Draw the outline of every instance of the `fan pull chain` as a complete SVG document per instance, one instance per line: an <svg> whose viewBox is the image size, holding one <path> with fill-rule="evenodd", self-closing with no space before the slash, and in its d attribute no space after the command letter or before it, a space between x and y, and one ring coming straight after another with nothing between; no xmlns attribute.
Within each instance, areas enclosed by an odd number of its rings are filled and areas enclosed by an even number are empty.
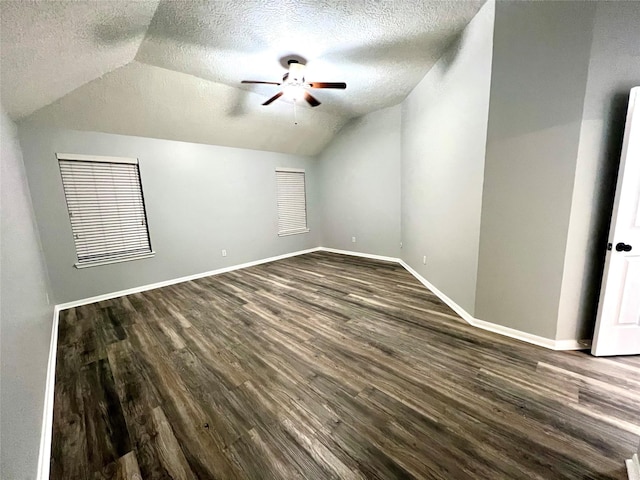
<svg viewBox="0 0 640 480"><path fill-rule="evenodd" d="M297 101L295 98L293 101L294 119L294 124L296 125L298 124L297 119L297 108L296 110Z"/></svg>

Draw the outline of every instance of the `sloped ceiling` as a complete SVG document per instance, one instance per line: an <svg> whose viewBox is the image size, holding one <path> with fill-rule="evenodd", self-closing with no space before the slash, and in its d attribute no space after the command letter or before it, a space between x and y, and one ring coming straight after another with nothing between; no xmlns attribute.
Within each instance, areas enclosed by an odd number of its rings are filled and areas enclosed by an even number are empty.
<svg viewBox="0 0 640 480"><path fill-rule="evenodd" d="M3 106L14 119L37 124L312 155L319 153L346 121L354 117L401 102L480 8L484 0L468 1L281 0L145 1L73 1L1 2L0 79ZM285 72L286 60L295 56L307 63L307 81L347 81L347 90L316 90L312 93L323 103L314 109L299 104L295 126L293 104L280 100L265 108L259 105L279 90L277 86L241 85L243 79L280 81Z"/></svg>
<svg viewBox="0 0 640 480"><path fill-rule="evenodd" d="M114 0L92 2L84 1L28 1L0 1L0 62L1 74L0 81L2 104L13 119L20 119L45 106L86 83L130 62L134 59L158 5L157 1L145 1L137 2ZM109 45L102 44L98 39L105 28L126 30L138 32Z"/></svg>

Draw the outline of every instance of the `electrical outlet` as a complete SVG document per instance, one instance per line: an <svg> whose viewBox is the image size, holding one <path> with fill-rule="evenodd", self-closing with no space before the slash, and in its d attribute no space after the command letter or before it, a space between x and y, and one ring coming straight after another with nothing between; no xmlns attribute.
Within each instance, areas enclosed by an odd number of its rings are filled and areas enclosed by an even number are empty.
<svg viewBox="0 0 640 480"><path fill-rule="evenodd" d="M423 264L426 265L427 257L425 256L427 255L423 256Z"/></svg>
<svg viewBox="0 0 640 480"><path fill-rule="evenodd" d="M356 243L356 238L355 236L351 238L352 243Z"/></svg>
<svg viewBox="0 0 640 480"><path fill-rule="evenodd" d="M225 257L227 256L227 252L224 248L222 251L222 256Z"/></svg>

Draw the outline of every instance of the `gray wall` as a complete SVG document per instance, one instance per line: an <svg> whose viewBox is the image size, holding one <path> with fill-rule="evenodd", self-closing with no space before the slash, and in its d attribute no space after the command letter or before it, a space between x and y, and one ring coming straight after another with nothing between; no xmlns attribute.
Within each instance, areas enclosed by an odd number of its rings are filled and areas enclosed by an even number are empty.
<svg viewBox="0 0 640 480"><path fill-rule="evenodd" d="M1 351L0 430L1 455L0 460L0 477L4 479L32 479L36 476L43 411L46 373L53 316L53 306L48 300L49 286L33 212L16 127L2 110L0 123L1 171L1 290L0 347Z"/></svg>
<svg viewBox="0 0 640 480"><path fill-rule="evenodd" d="M581 126L575 178L556 338L560 340L591 338L595 321L616 179L621 150L629 91L633 86L640 86L640 54L638 28L640 24L640 3L633 1L598 2L597 6Z"/></svg>
<svg viewBox="0 0 640 480"><path fill-rule="evenodd" d="M402 104L402 258L435 286L470 313L474 313L485 148L490 90L494 2L487 2L467 27L460 38L435 65ZM423 266L424 255L428 260Z"/></svg>
<svg viewBox="0 0 640 480"><path fill-rule="evenodd" d="M101 133L38 128L24 124L19 127L27 174L32 190L33 205L43 241L43 249L57 304L135 287L314 247L319 244L318 186L315 161L311 158L277 153ZM141 175L152 245L157 255L153 258L83 269L75 269L76 256L55 152L133 157L139 158ZM282 237L277 236L275 167L305 168L307 175L307 192L309 233ZM228 257L221 257L221 249L227 249Z"/></svg>
<svg viewBox="0 0 640 480"><path fill-rule="evenodd" d="M400 105L357 118L348 123L319 157L319 175L321 180L322 226L322 246L394 257L400 256ZM352 243L352 237L356 237L356 243Z"/></svg>
<svg viewBox="0 0 640 480"><path fill-rule="evenodd" d="M580 2L500 2L496 6L491 89L483 197L476 309L477 318L549 338L555 338L578 147L595 9L596 3Z"/></svg>

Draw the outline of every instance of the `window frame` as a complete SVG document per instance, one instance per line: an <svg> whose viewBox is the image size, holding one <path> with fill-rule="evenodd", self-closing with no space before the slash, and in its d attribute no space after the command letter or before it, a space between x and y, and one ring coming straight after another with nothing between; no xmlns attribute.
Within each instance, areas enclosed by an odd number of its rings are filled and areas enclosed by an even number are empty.
<svg viewBox="0 0 640 480"><path fill-rule="evenodd" d="M278 167L275 169L276 175L276 194L277 220L278 224L277 229L279 237L308 233L310 231L308 221L307 195L306 186L306 174L305 169L282 167ZM297 173L302 174L303 182L304 206L304 213L305 227L301 227L293 230L280 230L280 211L281 207L280 198L280 193L278 177L278 173Z"/></svg>
<svg viewBox="0 0 640 480"><path fill-rule="evenodd" d="M153 250L149 228L147 211L142 184L142 179L139 162L137 158L107 156L102 156L78 154L56 153L62 186L66 209L72 236L75 253L77 261L74 265L75 268L80 269L89 268L104 265L127 262L154 257L156 252ZM87 163L92 162L106 164L128 164L136 166L139 190L147 242L149 250L132 255L124 255L120 257L115 256L114 258L93 260L81 260L78 251L78 245L76 242L76 234L73 223L71 219L71 212L60 161L71 162L77 161Z"/></svg>

